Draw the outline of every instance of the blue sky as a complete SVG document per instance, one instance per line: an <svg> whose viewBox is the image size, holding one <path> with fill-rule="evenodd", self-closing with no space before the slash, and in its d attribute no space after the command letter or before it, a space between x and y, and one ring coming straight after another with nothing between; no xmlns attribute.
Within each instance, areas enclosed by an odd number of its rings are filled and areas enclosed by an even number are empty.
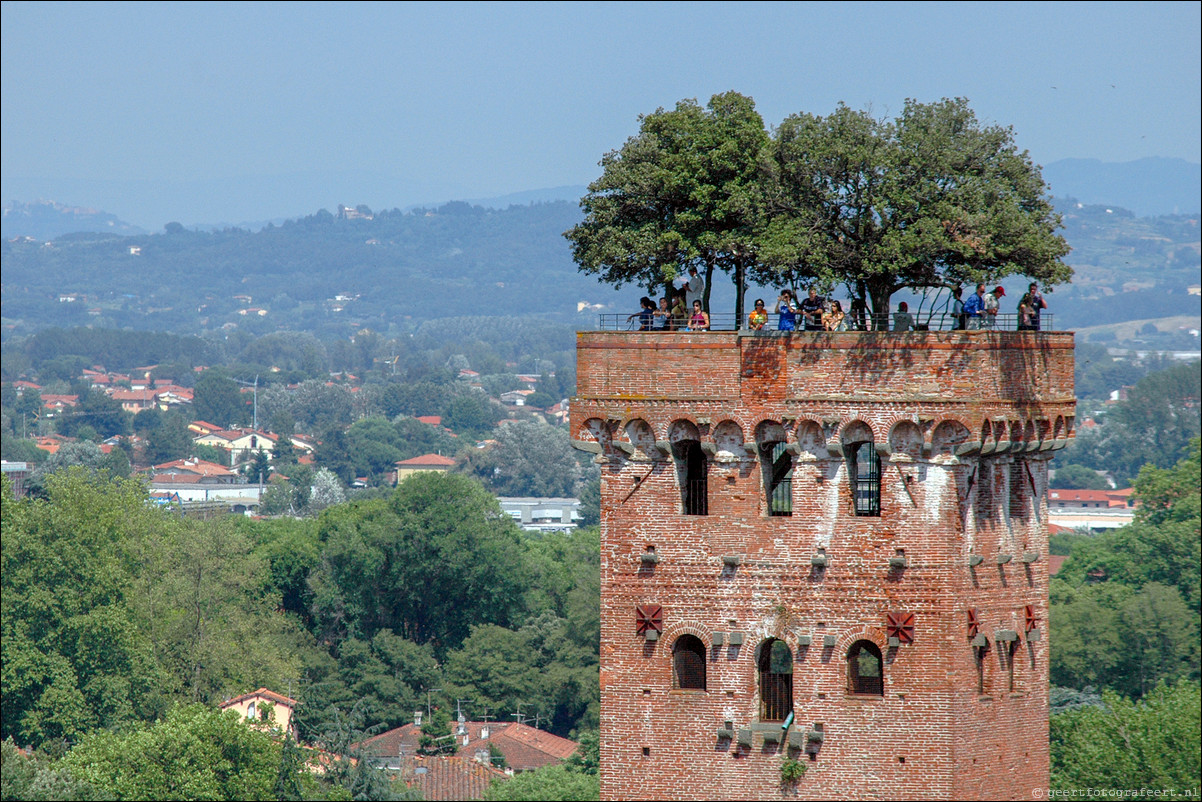
<svg viewBox="0 0 1202 802"><path fill-rule="evenodd" d="M1013 126L1017 140L1041 165L1069 157L1118 162L1154 156L1200 160L1200 3L266 3L2 3L0 191L4 201L44 198L104 209L152 230L168 222L235 222L301 215L342 203L388 208L586 183L598 175L597 161L637 130L639 114L731 89L751 96L770 127L797 110L825 114L840 102L890 117L909 96L928 102L947 96L966 96L982 119Z"/></svg>

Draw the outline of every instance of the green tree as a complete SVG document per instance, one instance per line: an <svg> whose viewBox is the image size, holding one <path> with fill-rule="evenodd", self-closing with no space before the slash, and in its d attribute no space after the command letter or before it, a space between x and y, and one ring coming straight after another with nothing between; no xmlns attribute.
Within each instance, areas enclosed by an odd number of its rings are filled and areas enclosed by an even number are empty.
<svg viewBox="0 0 1202 802"><path fill-rule="evenodd" d="M210 369L203 372L195 385L192 411L196 418L207 421L219 426L232 426L244 423L247 416L247 406L236 382L219 369Z"/></svg>
<svg viewBox="0 0 1202 802"><path fill-rule="evenodd" d="M125 435L131 432L131 414L123 409L119 402L98 390L89 390L81 396L78 406L58 420L57 427L60 433L72 437L79 437L81 429L88 427L105 438L116 435Z"/></svg>
<svg viewBox="0 0 1202 802"><path fill-rule="evenodd" d="M322 566L314 575L315 609L325 632L368 638L385 628L418 643L433 643L438 651L454 647L466 637L472 624L496 623L503 626L519 618L526 576L521 545L515 524L501 512L495 498L467 477L434 473L418 473L406 480L390 498L351 503L328 509L319 520L319 536L325 545Z"/></svg>
<svg viewBox="0 0 1202 802"><path fill-rule="evenodd" d="M281 688L292 678L298 677L312 643L294 618L277 614L282 594L270 591L270 569L264 554L255 550L249 536L229 519L199 521L189 519L172 528L161 538L141 543L137 558L142 569L137 593L131 601L162 665L169 671L176 698L213 703L239 692L263 686Z"/></svg>
<svg viewBox="0 0 1202 802"><path fill-rule="evenodd" d="M0 675L3 735L34 746L52 738L76 738L96 727L118 727L164 710L168 676L156 658L152 641L141 628L133 600L139 566L136 542L161 539L171 523L147 504L143 484L133 480L101 481L78 467L47 476L45 500L15 500L6 481L0 530L4 547L0 556L3 591L0 595Z"/></svg>
<svg viewBox="0 0 1202 802"><path fill-rule="evenodd" d="M1070 249L1056 232L1061 220L1054 212L1038 167L1015 146L1011 128L981 124L964 98L925 103L908 100L897 119L886 122L842 105L826 117L801 112L784 120L775 132L769 152L765 212L757 241L763 268L757 275L766 283L782 278L815 282L822 286L845 285L852 296L870 302L875 314L888 314L890 295L903 288L943 287L990 281L1018 273L1050 285L1068 280L1073 271L1060 260Z"/></svg>
<svg viewBox="0 0 1202 802"><path fill-rule="evenodd" d="M0 800L23 800L27 802L38 802L56 800L103 800L111 797L89 784L75 779L61 763L40 752L28 756L16 748L11 738L0 741Z"/></svg>
<svg viewBox="0 0 1202 802"><path fill-rule="evenodd" d="M1138 703L1111 692L1104 692L1102 706L1089 705L1051 716L1050 728L1051 766L1051 788L1056 789L1121 789L1144 788L1183 790L1198 788L1202 779L1202 743L1200 715L1202 696L1198 682L1180 682L1172 686L1159 686Z"/></svg>
<svg viewBox="0 0 1202 802"><path fill-rule="evenodd" d="M1198 638L1202 624L1199 595L1202 561L1198 534L1202 521L1198 491L1201 470L1198 438L1190 442L1191 455L1169 470L1146 466L1135 483L1135 497L1142 502L1131 525L1104 534L1075 540L1070 557L1050 584L1052 652L1051 674L1054 684L1070 687L1097 686L1139 697L1161 680L1197 679L1202 672Z"/></svg>
<svg viewBox="0 0 1202 802"><path fill-rule="evenodd" d="M1107 479L1096 471L1081 465L1070 464L1056 469L1054 477L1050 484L1053 488L1099 490L1108 490L1111 486Z"/></svg>
<svg viewBox="0 0 1202 802"><path fill-rule="evenodd" d="M533 802L556 800L600 800L599 776L575 771L565 765L552 765L530 772L524 772L506 780L496 780L486 791L483 798L487 800L500 801L529 800Z"/></svg>
<svg viewBox="0 0 1202 802"><path fill-rule="evenodd" d="M706 306L715 271L729 272L738 287L735 313L741 317L742 289L746 271L755 261L754 225L761 196L759 158L769 139L752 99L735 92L714 95L704 109L694 100L681 100L671 112L661 108L640 118L640 132L601 160L603 175L591 184L580 204L586 219L565 233L580 269L618 287L630 281L641 285L654 294L695 265L704 276Z"/></svg>
<svg viewBox="0 0 1202 802"><path fill-rule="evenodd" d="M471 468L474 473L503 496L563 497L572 496L581 471L566 430L538 421L516 421L502 424L495 432L496 445L487 451L470 453Z"/></svg>
<svg viewBox="0 0 1202 802"><path fill-rule="evenodd" d="M600 478L598 477L584 483L579 492L580 506L580 516L579 526L584 527L597 526L600 522Z"/></svg>
<svg viewBox="0 0 1202 802"><path fill-rule="evenodd" d="M370 758L360 745L376 728L365 728L365 716L362 703L357 702L345 712L337 706L332 706L326 711L317 740L322 748L334 756L326 771L325 778L327 782L346 793L349 800L399 800L412 799L418 796L406 789L392 787L382 772L375 768Z"/></svg>
<svg viewBox="0 0 1202 802"><path fill-rule="evenodd" d="M147 728L123 734L101 731L86 736L62 761L72 775L119 800L178 799L237 800L274 800L281 766L281 745L265 734L241 722L236 714L199 705L174 707L164 719ZM299 784L301 767L295 766L293 779Z"/></svg>
<svg viewBox="0 0 1202 802"><path fill-rule="evenodd" d="M160 425L146 434L145 459L152 465L159 465L191 456L195 446L186 422L181 415L169 415L164 417Z"/></svg>
<svg viewBox="0 0 1202 802"><path fill-rule="evenodd" d="M443 422L446 427L459 434L475 437L482 436L492 429L499 417L495 408L487 399L483 399L474 394L456 396L447 407Z"/></svg>
<svg viewBox="0 0 1202 802"><path fill-rule="evenodd" d="M1187 455L1191 440L1202 434L1202 423L1196 405L1202 390L1202 363L1194 361L1144 375L1129 391L1127 400L1119 402L1107 415L1103 425L1093 430L1079 432L1065 455L1068 461L1096 469L1111 471L1121 486L1134 478L1145 464L1167 468Z"/></svg>

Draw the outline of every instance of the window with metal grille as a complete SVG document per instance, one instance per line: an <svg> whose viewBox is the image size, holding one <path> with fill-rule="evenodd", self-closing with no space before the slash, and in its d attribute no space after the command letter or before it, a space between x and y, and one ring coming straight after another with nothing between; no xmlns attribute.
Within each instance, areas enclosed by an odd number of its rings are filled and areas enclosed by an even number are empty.
<svg viewBox="0 0 1202 802"><path fill-rule="evenodd" d="M787 444L783 442L771 442L761 445L761 459L764 470L768 516L792 516L792 486L793 464L792 455L786 450Z"/></svg>
<svg viewBox="0 0 1202 802"><path fill-rule="evenodd" d="M848 664L849 692L853 694L883 695L883 662L880 649L871 641L861 640L853 644L847 655Z"/></svg>
<svg viewBox="0 0 1202 802"><path fill-rule="evenodd" d="M708 515L708 461L699 441L693 440L685 440L677 443L674 448L679 474L681 478L682 502L682 512L686 515Z"/></svg>
<svg viewBox="0 0 1202 802"><path fill-rule="evenodd" d="M880 486L881 468L880 459L872 442L851 443L846 447L848 474L853 497L855 516L881 516L881 490Z"/></svg>
<svg viewBox="0 0 1202 802"><path fill-rule="evenodd" d="M768 639L761 644L758 659L761 703L760 717L761 721L784 721L793 709L793 663L792 654L786 643L778 639Z"/></svg>
<svg viewBox="0 0 1202 802"><path fill-rule="evenodd" d="M674 688L687 689L706 690L706 652L704 644L696 637L688 634L678 637L673 646L673 670Z"/></svg>

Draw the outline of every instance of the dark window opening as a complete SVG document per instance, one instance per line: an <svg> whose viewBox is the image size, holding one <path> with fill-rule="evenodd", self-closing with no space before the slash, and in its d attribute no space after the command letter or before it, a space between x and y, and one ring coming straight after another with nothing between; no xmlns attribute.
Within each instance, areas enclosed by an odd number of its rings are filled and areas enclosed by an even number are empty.
<svg viewBox="0 0 1202 802"><path fill-rule="evenodd" d="M684 635L677 639L673 647L673 672L674 686L679 689L685 689L706 690L706 650L704 645L697 637L690 635Z"/></svg>
<svg viewBox="0 0 1202 802"><path fill-rule="evenodd" d="M681 478L682 500L683 515L708 515L708 461L699 441L687 440L676 444L675 453Z"/></svg>
<svg viewBox="0 0 1202 802"><path fill-rule="evenodd" d="M1009 644L1007 652L1008 692L1015 692L1016 688L1015 677L1015 662L1017 655L1018 645L1018 641L1014 641Z"/></svg>
<svg viewBox="0 0 1202 802"><path fill-rule="evenodd" d="M880 459L872 441L847 445L847 463L849 480L853 495L855 516L881 516L881 491L880 487L881 467Z"/></svg>
<svg viewBox="0 0 1202 802"><path fill-rule="evenodd" d="M792 455L788 453L786 443L782 442L766 443L761 446L761 457L764 468L768 516L792 516L792 488L793 466Z"/></svg>
<svg viewBox="0 0 1202 802"><path fill-rule="evenodd" d="M1009 515L1011 519L1024 520L1028 517L1029 498L1028 487L1031 480L1027 472L1026 463L1017 462L1011 465L1009 495Z"/></svg>
<svg viewBox="0 0 1202 802"><path fill-rule="evenodd" d="M761 710L759 718L763 721L784 721L793 709L793 663L792 654L785 642L777 639L769 639L761 645L758 660L760 679Z"/></svg>
<svg viewBox="0 0 1202 802"><path fill-rule="evenodd" d="M978 694L985 694L986 690L986 659L988 651L988 646L974 647L976 661L977 683L977 690Z"/></svg>
<svg viewBox="0 0 1202 802"><path fill-rule="evenodd" d="M848 666L849 690L851 694L883 695L883 661L880 649L871 641L857 641L848 652Z"/></svg>

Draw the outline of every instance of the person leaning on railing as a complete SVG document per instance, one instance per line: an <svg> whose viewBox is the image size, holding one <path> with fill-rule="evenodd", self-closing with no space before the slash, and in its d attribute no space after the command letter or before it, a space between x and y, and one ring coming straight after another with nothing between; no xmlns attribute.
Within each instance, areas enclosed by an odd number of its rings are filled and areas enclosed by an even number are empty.
<svg viewBox="0 0 1202 802"><path fill-rule="evenodd" d="M764 329L767 323L768 318L764 300L758 298L754 303L754 307L748 316L748 325L749 329L757 331Z"/></svg>
<svg viewBox="0 0 1202 802"><path fill-rule="evenodd" d="M639 320L639 330L644 331L651 331L656 305L649 297L644 296L640 300L641 308L639 312L629 315L626 320L628 324L637 317Z"/></svg>
<svg viewBox="0 0 1202 802"><path fill-rule="evenodd" d="M984 328L985 304L985 284L977 284L975 293L964 303L963 312L969 330L978 330Z"/></svg>

